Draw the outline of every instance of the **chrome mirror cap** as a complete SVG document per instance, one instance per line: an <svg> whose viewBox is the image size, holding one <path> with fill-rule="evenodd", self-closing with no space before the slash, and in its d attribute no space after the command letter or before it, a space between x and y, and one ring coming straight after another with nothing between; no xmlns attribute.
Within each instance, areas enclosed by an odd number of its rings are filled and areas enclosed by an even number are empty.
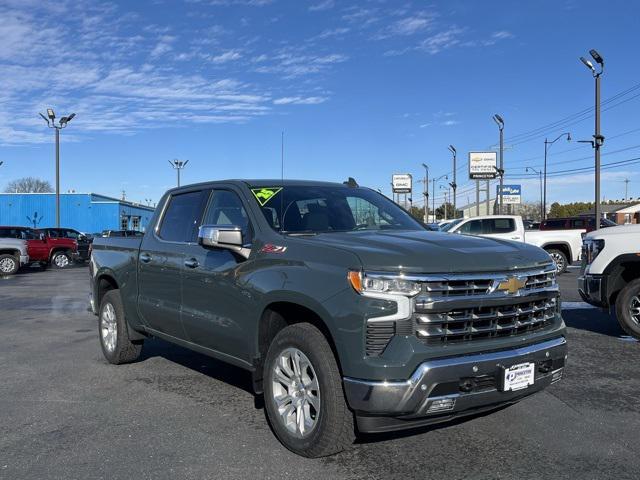
<svg viewBox="0 0 640 480"><path fill-rule="evenodd" d="M242 230L239 226L233 225L204 225L199 227L198 236L198 244L204 247L215 248L224 248L235 252L246 258L249 256L250 249L243 246Z"/></svg>

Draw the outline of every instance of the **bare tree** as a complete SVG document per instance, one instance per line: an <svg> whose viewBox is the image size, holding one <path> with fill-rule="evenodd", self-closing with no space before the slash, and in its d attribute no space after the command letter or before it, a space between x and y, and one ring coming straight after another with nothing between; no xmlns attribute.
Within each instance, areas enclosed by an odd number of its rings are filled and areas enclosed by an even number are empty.
<svg viewBox="0 0 640 480"><path fill-rule="evenodd" d="M33 177L26 177L10 181L4 191L6 193L50 193L55 192L49 181L43 180Z"/></svg>

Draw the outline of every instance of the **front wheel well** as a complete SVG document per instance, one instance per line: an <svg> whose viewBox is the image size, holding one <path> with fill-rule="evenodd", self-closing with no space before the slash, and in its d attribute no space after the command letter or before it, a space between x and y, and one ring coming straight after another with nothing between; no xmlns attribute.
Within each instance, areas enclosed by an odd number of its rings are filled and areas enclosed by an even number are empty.
<svg viewBox="0 0 640 480"><path fill-rule="evenodd" d="M615 305L617 298L624 287L632 281L640 277L640 261L628 261L619 264L613 273L607 276L613 280L612 284L608 287L609 305Z"/></svg>
<svg viewBox="0 0 640 480"><path fill-rule="evenodd" d="M8 249L0 249L0 255L8 254L13 256L18 257L20 256L20 251L16 250Z"/></svg>
<svg viewBox="0 0 640 480"><path fill-rule="evenodd" d="M308 323L314 325L324 335L332 350L339 368L341 370L339 359L334 341L330 332L326 324L318 314L309 308L296 303L286 302L276 302L267 306L264 310L260 318L258 329L258 351L254 363L255 370L253 374L254 390L258 393L262 393L262 372L263 362L272 341L281 329L297 323Z"/></svg>

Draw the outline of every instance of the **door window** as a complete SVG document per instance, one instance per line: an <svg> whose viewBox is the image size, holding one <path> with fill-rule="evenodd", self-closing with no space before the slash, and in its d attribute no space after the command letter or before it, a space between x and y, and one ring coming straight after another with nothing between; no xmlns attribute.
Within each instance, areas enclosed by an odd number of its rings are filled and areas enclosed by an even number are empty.
<svg viewBox="0 0 640 480"><path fill-rule="evenodd" d="M482 220L470 220L462 225L459 230L462 234L478 235L482 234Z"/></svg>
<svg viewBox="0 0 640 480"><path fill-rule="evenodd" d="M515 231L515 223L514 219L508 218L495 218L491 219L483 219L483 234L502 234L509 233Z"/></svg>
<svg viewBox="0 0 640 480"><path fill-rule="evenodd" d="M236 193L228 190L213 190L208 207L201 225L223 226L227 226L231 225L240 227L242 229L243 243L250 243L252 235L249 219L245 209L240 199Z"/></svg>
<svg viewBox="0 0 640 480"><path fill-rule="evenodd" d="M158 235L162 240L177 242L195 242L197 238L197 230L199 226L208 192L200 190L172 195L168 201L169 203L164 214L161 226Z"/></svg>

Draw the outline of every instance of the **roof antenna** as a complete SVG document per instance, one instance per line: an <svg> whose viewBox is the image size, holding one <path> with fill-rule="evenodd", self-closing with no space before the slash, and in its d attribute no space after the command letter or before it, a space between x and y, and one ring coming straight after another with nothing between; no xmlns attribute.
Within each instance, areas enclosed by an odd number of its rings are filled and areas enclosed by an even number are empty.
<svg viewBox="0 0 640 480"><path fill-rule="evenodd" d="M281 134L281 179L283 182L284 178L284 131L282 131Z"/></svg>
<svg viewBox="0 0 640 480"><path fill-rule="evenodd" d="M355 188L359 186L356 181L353 177L348 177L348 180L344 182L343 183L343 184L349 186L347 187Z"/></svg>

